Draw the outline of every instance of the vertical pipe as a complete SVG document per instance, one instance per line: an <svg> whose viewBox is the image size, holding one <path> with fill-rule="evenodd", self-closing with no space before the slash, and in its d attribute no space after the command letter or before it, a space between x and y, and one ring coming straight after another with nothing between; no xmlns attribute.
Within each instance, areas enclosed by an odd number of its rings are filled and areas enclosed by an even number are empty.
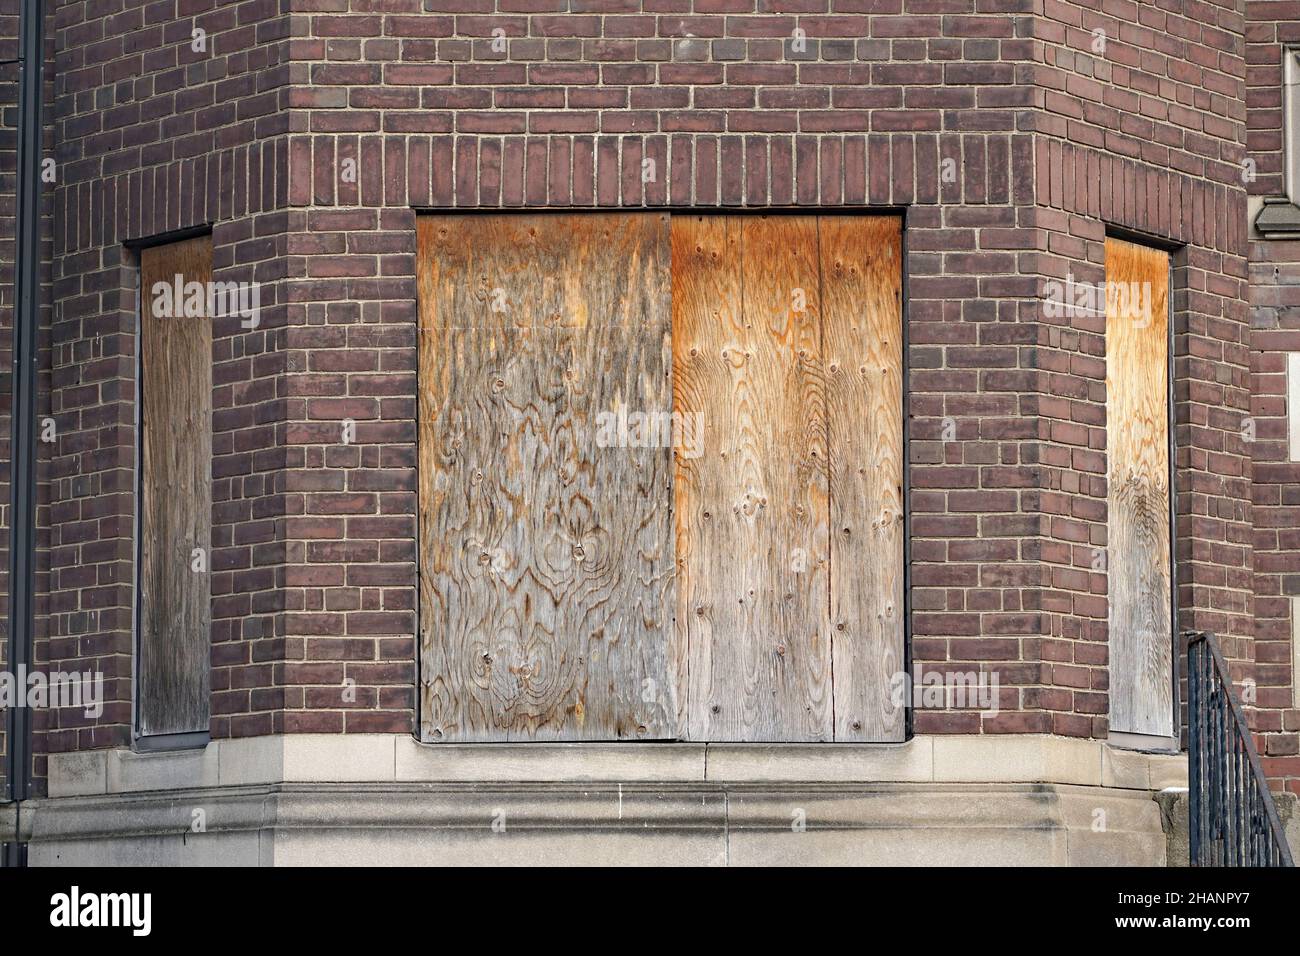
<svg viewBox="0 0 1300 956"><path fill-rule="evenodd" d="M40 201L41 181L44 9L43 0L22 0L20 27L20 71L18 109L17 214L15 253L15 300L12 369L13 395L12 403L10 533L9 668L19 676L31 662L34 618L34 565L36 497L35 444L40 294ZM26 707L16 706L7 709L7 799L20 802L29 796L31 763L31 717ZM15 832L12 843L6 843L5 865L21 865L24 855Z"/></svg>

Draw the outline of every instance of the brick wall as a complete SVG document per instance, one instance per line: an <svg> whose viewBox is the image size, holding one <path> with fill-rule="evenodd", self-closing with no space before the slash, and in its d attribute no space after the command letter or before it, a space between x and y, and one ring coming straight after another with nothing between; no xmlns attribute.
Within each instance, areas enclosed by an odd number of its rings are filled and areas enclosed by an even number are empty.
<svg viewBox="0 0 1300 956"><path fill-rule="evenodd" d="M136 255L127 244L213 224L215 279L257 282L261 285L262 321L253 331L240 328L238 317L217 321L214 330L214 498L212 567L214 692L224 692L232 681L256 681L280 656L273 620L279 608L276 574L282 552L285 407L278 376L285 368L280 280L285 270L286 236L287 21L276 3L118 3L61 3L55 12L56 72L54 122L59 180L54 192L54 318L52 336L53 413L60 437L50 453L48 493L51 513L48 634L38 640L37 660L105 674L107 706L97 721L75 708L42 712L37 748L52 751L130 744L135 470Z"/></svg>
<svg viewBox="0 0 1300 956"><path fill-rule="evenodd" d="M1002 713L920 712L916 731L1106 735L1106 579L1093 560L1105 543L1104 348L1101 319L1061 325L1044 316L1042 288L1050 278L1100 279L1106 222L1183 245L1177 255L1178 492L1181 623L1218 630L1241 668L1254 662L1250 458L1239 437L1250 402L1244 217L1245 21L1237 3L1087 4L1001 0L302 0L285 11L263 2L80 3L59 7L59 228L55 382L61 441L53 463L50 654L59 660L94 660L114 669L118 705L94 726L55 714L46 743L52 750L125 743L129 739L134 270L122 243L212 221L218 276L265 282L259 330L219 329L215 349L213 735L412 730L415 726L415 212L418 208L886 206L907 208L913 540L913 653L921 667L998 670ZM188 51L193 26L208 29L210 53ZM355 442L342 443L342 419L357 422Z"/></svg>
<svg viewBox="0 0 1300 956"><path fill-rule="evenodd" d="M1254 519L1257 707L1253 713L1266 772L1294 793L1300 793L1300 713L1293 705L1293 598L1300 596L1300 463L1287 462L1287 417L1300 414L1286 403L1286 352L1300 351L1300 240L1267 239L1255 232L1250 241L1250 311L1252 330L1252 398L1254 478ZM1256 163L1250 193L1262 197L1282 197L1282 46L1300 44L1300 2L1255 2L1247 2L1247 88L1249 157Z"/></svg>
<svg viewBox="0 0 1300 956"><path fill-rule="evenodd" d="M1079 281L1103 281L1106 226L1180 245L1174 256L1176 499L1179 627L1212 629L1225 638L1225 653L1235 661L1249 660L1251 638L1248 457L1238 438L1248 394L1244 289L1244 191L1239 173L1244 137L1242 19L1235 3L1105 4L1047 3L1036 30L1044 51L1036 75L1042 107L1030 120L1041 134L1037 142L1041 237L1036 271L1059 280L1069 272ZM1043 325L1040 354L1048 397L1040 408L1050 495L1045 499L1045 555L1051 579L1045 600L1054 613L1044 658L1062 688L1074 688L1076 712L1094 714L1094 732L1104 734L1107 680L1105 579L1094 567L1095 549L1106 538L1104 318Z"/></svg>
<svg viewBox="0 0 1300 956"><path fill-rule="evenodd" d="M411 208L816 206L907 206L913 432L914 650L918 660L963 670L999 668L1002 715L983 719L975 711L920 714L917 731L1090 730L1055 721L1029 697L1040 680L1033 457L1023 450L1036 436L1021 393L1033 391L1032 326L1022 325L1018 297L1034 293L1017 259L1033 238L1016 209L1033 202L1032 142L1016 123L1032 96L1016 71L1034 52L1025 4L830 4L504 2L492 4L321 4L295 31L290 52L308 82L293 94L302 111L290 148L290 204L308 209L302 261L293 261L291 324L325 325L306 360L303 438L310 459L341 462L313 476L303 499L306 562L286 575L305 584L287 630L306 633L307 665L293 673L320 685L303 696L306 712L286 715L287 725L309 729L409 729L414 591L414 216ZM346 674L365 684L372 674L381 682L340 712L337 680ZM359 448L347 460L334 445L340 417L357 418ZM341 177L347 160L358 161L359 182ZM939 441L945 419L956 425L954 441Z"/></svg>

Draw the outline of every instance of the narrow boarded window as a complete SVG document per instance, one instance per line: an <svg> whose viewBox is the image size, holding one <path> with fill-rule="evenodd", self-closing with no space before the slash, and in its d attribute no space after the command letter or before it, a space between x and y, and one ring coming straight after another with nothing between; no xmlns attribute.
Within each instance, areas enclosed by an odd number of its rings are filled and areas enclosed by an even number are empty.
<svg viewBox="0 0 1300 956"><path fill-rule="evenodd" d="M600 214L431 216L420 218L419 474L421 723L426 740L675 738L761 741L902 740L905 720L891 678L904 669L901 223L896 217L763 217Z"/></svg>
<svg viewBox="0 0 1300 956"><path fill-rule="evenodd" d="M1110 728L1114 732L1163 737L1173 736L1172 627L1169 426L1169 344L1168 301L1170 262L1167 252L1112 238L1106 240L1106 361L1108 496L1108 573L1110 676Z"/></svg>
<svg viewBox="0 0 1300 956"><path fill-rule="evenodd" d="M212 325L206 309L212 270L211 237L198 237L141 250L140 401L141 466L140 479L138 733L146 737L207 732L209 725L210 592L208 566L211 543L211 493Z"/></svg>

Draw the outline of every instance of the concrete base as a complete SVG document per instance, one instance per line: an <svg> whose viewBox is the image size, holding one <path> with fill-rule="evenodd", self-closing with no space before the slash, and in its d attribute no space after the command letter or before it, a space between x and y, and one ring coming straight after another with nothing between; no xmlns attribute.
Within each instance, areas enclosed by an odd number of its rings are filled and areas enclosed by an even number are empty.
<svg viewBox="0 0 1300 956"><path fill-rule="evenodd" d="M1165 865L1165 840L1157 804L1145 792L1056 785L938 785L715 787L612 785L577 786L349 785L288 785L46 801L34 813L30 847L31 865L589 865L942 865L946 866Z"/></svg>
<svg viewBox="0 0 1300 956"><path fill-rule="evenodd" d="M1163 827L1167 837L1166 855L1169 866L1189 867L1190 847L1190 795L1186 788L1171 788L1156 795L1163 819ZM1300 797L1291 793L1273 793L1278 813L1293 859L1300 860Z"/></svg>
<svg viewBox="0 0 1300 956"><path fill-rule="evenodd" d="M1162 815L1162 824L1166 837L1166 857L1168 866L1185 868L1190 865L1189 791L1185 788L1168 788L1155 796Z"/></svg>
<svg viewBox="0 0 1300 956"><path fill-rule="evenodd" d="M427 864L708 865L1166 865L1166 839L1154 791L1185 783L1185 758L1116 750L1101 742L1039 736L916 738L903 745L497 745L446 747L386 735L340 738L303 736L217 742L188 754L139 754L113 750L51 758L51 798L23 803L31 865L423 865Z"/></svg>
<svg viewBox="0 0 1300 956"><path fill-rule="evenodd" d="M1279 815L1291 852L1293 860L1300 861L1300 795L1292 793L1275 794Z"/></svg>

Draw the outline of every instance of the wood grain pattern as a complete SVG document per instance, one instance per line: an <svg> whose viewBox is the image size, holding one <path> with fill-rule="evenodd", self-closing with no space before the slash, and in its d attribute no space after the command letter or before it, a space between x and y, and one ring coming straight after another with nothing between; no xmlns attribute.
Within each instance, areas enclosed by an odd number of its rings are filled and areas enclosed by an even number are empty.
<svg viewBox="0 0 1300 956"><path fill-rule="evenodd" d="M691 739L753 741L902 740L904 712L889 707L889 676L903 666L901 234L897 218L782 216L680 216L673 219L673 336L675 409L704 417L704 456L694 460L676 455L677 657L686 661L688 727Z"/></svg>
<svg viewBox="0 0 1300 956"><path fill-rule="evenodd" d="M905 710L891 704L891 679L905 668L903 453L902 233L898 217L837 217L820 219L820 241L828 427L830 507L830 589L834 671L835 740L902 741L905 734Z"/></svg>
<svg viewBox="0 0 1300 956"><path fill-rule="evenodd" d="M432 741L578 740L677 737L677 691L669 662L672 556L670 450L665 442L655 447L600 447L601 414L624 409L666 416L670 411L668 222L664 215L558 215L426 216L419 220L419 458L421 722L423 736Z"/></svg>
<svg viewBox="0 0 1300 956"><path fill-rule="evenodd" d="M154 283L174 284L177 275L187 282L210 283L212 275L211 237L199 237L141 250L141 433L140 606L138 730L143 736L208 731L210 671L210 583L211 511L212 318L161 314L155 309ZM195 570L194 549L203 549L201 570Z"/></svg>
<svg viewBox="0 0 1300 956"><path fill-rule="evenodd" d="M420 218L420 508L422 733L430 740L579 740L654 737L748 741L901 740L904 713L889 706L889 677L903 666L901 223L894 217L680 216L586 215L432 216ZM599 415L620 408L674 415L678 447L600 447Z"/></svg>
<svg viewBox="0 0 1300 956"><path fill-rule="evenodd" d="M1113 731L1162 736L1173 735L1171 599L1168 372L1168 253L1113 238L1106 240L1107 459L1108 463L1108 572L1110 667L1110 726Z"/></svg>
<svg viewBox="0 0 1300 956"><path fill-rule="evenodd" d="M822 367L816 220L812 217L677 217L673 220L673 332L675 409L703 419L704 455L691 461L678 453L675 480L678 556L678 619L689 660L688 728L692 739L770 741L831 740L833 735L827 532L826 412Z"/></svg>

